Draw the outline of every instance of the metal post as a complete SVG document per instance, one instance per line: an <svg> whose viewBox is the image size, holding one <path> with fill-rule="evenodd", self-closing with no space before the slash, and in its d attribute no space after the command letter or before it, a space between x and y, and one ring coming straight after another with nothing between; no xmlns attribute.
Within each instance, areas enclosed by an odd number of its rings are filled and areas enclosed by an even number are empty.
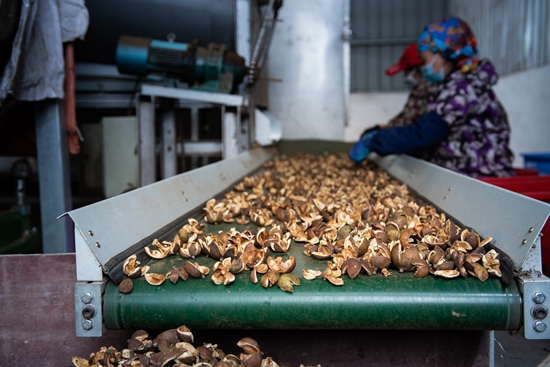
<svg viewBox="0 0 550 367"><path fill-rule="evenodd" d="M238 124L236 114L233 112L227 112L225 106L221 106L222 124L222 158L225 159L233 157L239 154L239 139L240 131L238 131Z"/></svg>
<svg viewBox="0 0 550 367"><path fill-rule="evenodd" d="M163 179L177 175L177 153L176 148L175 115L175 109L171 107L163 110L162 125L162 138L161 169L162 179Z"/></svg>
<svg viewBox="0 0 550 367"><path fill-rule="evenodd" d="M199 108L195 107L191 108L191 141L198 141L199 139ZM198 156L192 156L191 159L191 169L195 169L198 168ZM185 147L184 149L184 155L185 153Z"/></svg>
<svg viewBox="0 0 550 367"><path fill-rule="evenodd" d="M56 218L72 209L67 138L67 129L65 123L64 109L61 100L55 99L48 99L35 103L35 111L38 167L39 177L41 221L42 240L44 253L57 253L74 252L73 225L68 217Z"/></svg>
<svg viewBox="0 0 550 367"><path fill-rule="evenodd" d="M154 97L151 97L151 100L145 100L138 96L137 101L138 128L139 132L139 185L144 186L156 182L156 177L155 131L155 124Z"/></svg>

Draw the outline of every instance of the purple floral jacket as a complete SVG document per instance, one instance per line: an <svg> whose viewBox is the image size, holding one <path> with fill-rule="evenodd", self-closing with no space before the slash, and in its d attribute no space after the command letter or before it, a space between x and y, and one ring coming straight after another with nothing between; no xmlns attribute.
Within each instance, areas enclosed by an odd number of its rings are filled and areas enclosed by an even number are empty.
<svg viewBox="0 0 550 367"><path fill-rule="evenodd" d="M450 129L450 133L444 141L430 153L427 159L433 163L473 177L494 176L503 177L513 175L512 163L514 155L509 148L510 130L506 113L492 89L498 80L498 76L491 62L487 60L481 60L480 65L470 72L464 74L457 70L446 77L428 103L428 111L435 111L446 121Z"/></svg>
<svg viewBox="0 0 550 367"><path fill-rule="evenodd" d="M411 91L402 112L393 118L388 123L388 127L401 126L405 126L415 122L421 117L428 112L428 103L430 95L437 91L437 85L429 82L422 78L416 86Z"/></svg>

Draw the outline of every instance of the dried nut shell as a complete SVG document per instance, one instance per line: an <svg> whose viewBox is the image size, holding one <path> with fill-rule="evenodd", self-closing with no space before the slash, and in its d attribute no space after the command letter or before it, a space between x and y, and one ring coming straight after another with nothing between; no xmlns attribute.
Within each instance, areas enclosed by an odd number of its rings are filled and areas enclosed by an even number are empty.
<svg viewBox="0 0 550 367"><path fill-rule="evenodd" d="M131 279L130 278L126 278L122 280L118 286L119 291L122 293L126 294L132 292L133 288L133 283Z"/></svg>
<svg viewBox="0 0 550 367"><path fill-rule="evenodd" d="M166 341L170 344L174 344L181 341L178 335L177 329L169 329L159 334L156 339L157 342L161 340L165 340Z"/></svg>
<svg viewBox="0 0 550 367"><path fill-rule="evenodd" d="M171 283L176 284L179 279L180 278L178 273L177 268L174 267L172 270L167 273L166 278L168 278L169 279Z"/></svg>
<svg viewBox="0 0 550 367"><path fill-rule="evenodd" d="M331 284L335 285L340 286L344 285L344 280L339 277L325 277L325 279L329 281Z"/></svg>
<svg viewBox="0 0 550 367"><path fill-rule="evenodd" d="M260 353L260 349L259 345L256 340L253 339L249 337L244 337L237 342L237 345L243 349L247 354Z"/></svg>
<svg viewBox="0 0 550 367"><path fill-rule="evenodd" d="M142 275L139 266L140 262L137 259L137 255L133 254L126 259L123 264L123 273L128 276L134 278L140 277Z"/></svg>
<svg viewBox="0 0 550 367"><path fill-rule="evenodd" d="M459 276L460 274L460 272L456 270L436 270L434 273L435 275L446 278L454 278Z"/></svg>
<svg viewBox="0 0 550 367"><path fill-rule="evenodd" d="M209 361L211 360L213 356L212 354L212 350L210 349L204 345L196 347L198 354L198 355L201 360Z"/></svg>
<svg viewBox="0 0 550 367"><path fill-rule="evenodd" d="M469 273L474 276L478 278L479 280L483 282L487 280L489 276L487 269L485 269L482 265L478 263L474 263L473 266L473 271L468 270Z"/></svg>
<svg viewBox="0 0 550 367"><path fill-rule="evenodd" d="M145 249L145 251L151 258L156 259L161 259L166 258L169 252L168 250L161 249L156 247L152 247L146 246Z"/></svg>
<svg viewBox="0 0 550 367"><path fill-rule="evenodd" d="M266 274L269 269L268 264L264 263L259 265L254 269L256 269L257 273L262 274Z"/></svg>
<svg viewBox="0 0 550 367"><path fill-rule="evenodd" d="M296 265L296 261L295 257L291 255L287 260L282 263L281 269L282 273L290 273L294 270Z"/></svg>
<svg viewBox="0 0 550 367"><path fill-rule="evenodd" d="M145 275L145 278L148 283L152 285L158 286L162 284L165 280L166 279L164 275L160 274L153 273L149 273Z"/></svg>
<svg viewBox="0 0 550 367"><path fill-rule="evenodd" d="M188 342L183 341L176 343L174 346L181 349L185 351L177 357L177 362L187 364L191 364L195 363L199 354L196 348L191 344Z"/></svg>
<svg viewBox="0 0 550 367"><path fill-rule="evenodd" d="M148 273L148 272L150 268L150 266L142 266L141 268L140 266L141 276L143 276Z"/></svg>
<svg viewBox="0 0 550 367"><path fill-rule="evenodd" d="M194 341L194 337L190 329L188 328L187 328L184 324L176 329L178 337L182 342L193 343Z"/></svg>
<svg viewBox="0 0 550 367"><path fill-rule="evenodd" d="M361 264L357 259L353 258L349 258L347 261L347 274L351 279L355 279L359 274L362 268Z"/></svg>
<svg viewBox="0 0 550 367"><path fill-rule="evenodd" d="M145 346L143 341L136 338L133 338L128 341L128 349L131 351L138 351L143 350Z"/></svg>
<svg viewBox="0 0 550 367"><path fill-rule="evenodd" d="M445 261L440 265L435 268L438 270L451 270L455 268L455 266L454 261Z"/></svg>
<svg viewBox="0 0 550 367"><path fill-rule="evenodd" d="M322 272L320 271L309 269L303 269L302 275L304 279L308 280L312 280L322 275Z"/></svg>
<svg viewBox="0 0 550 367"><path fill-rule="evenodd" d="M253 353L251 354L241 354L240 357L243 367L261 367L262 357L260 353Z"/></svg>
<svg viewBox="0 0 550 367"><path fill-rule="evenodd" d="M88 367L89 365L89 360L81 357L75 356L76 357L72 357L72 360L73 366L78 367Z"/></svg>
<svg viewBox="0 0 550 367"><path fill-rule="evenodd" d="M177 267L179 268L176 268L178 275L182 280L187 281L189 277L189 275L186 270L182 267Z"/></svg>
<svg viewBox="0 0 550 367"><path fill-rule="evenodd" d="M194 264L189 261L185 261L184 265L184 269L189 275L190 276L194 278L203 278L204 276L201 270L196 264L197 263Z"/></svg>
<svg viewBox="0 0 550 367"><path fill-rule="evenodd" d="M182 243L187 243L190 235L188 231L184 228L182 227L178 232L178 236Z"/></svg>
<svg viewBox="0 0 550 367"><path fill-rule="evenodd" d="M131 339L136 339L142 341L146 340L149 335L145 330L144 330L141 329L136 331L132 334Z"/></svg>
<svg viewBox="0 0 550 367"><path fill-rule="evenodd" d="M229 271L234 274L238 274L245 270L245 265L240 257L239 257L232 262Z"/></svg>
<svg viewBox="0 0 550 367"><path fill-rule="evenodd" d="M382 269L387 267L390 265L391 261L392 260L388 257L379 255L373 255L370 259L372 266L373 266L378 269Z"/></svg>
<svg viewBox="0 0 550 367"><path fill-rule="evenodd" d="M480 242L480 238L478 234L474 232L470 232L466 229L464 229L460 236L461 240L467 242L471 247L471 249L475 249L479 246Z"/></svg>
<svg viewBox="0 0 550 367"><path fill-rule="evenodd" d="M286 273L288 274L282 274L279 278L277 282L277 286L284 291L291 293L293 293L293 285L300 285L300 281L294 274L290 274Z"/></svg>
<svg viewBox="0 0 550 367"><path fill-rule="evenodd" d="M368 259L364 259L364 258L359 260L361 264L362 267L369 276L374 274L376 271L376 270ZM389 263L388 264L389 266Z"/></svg>
<svg viewBox="0 0 550 367"><path fill-rule="evenodd" d="M252 283L256 284L258 281L257 273L256 268L253 268L251 271L250 275L250 279Z"/></svg>

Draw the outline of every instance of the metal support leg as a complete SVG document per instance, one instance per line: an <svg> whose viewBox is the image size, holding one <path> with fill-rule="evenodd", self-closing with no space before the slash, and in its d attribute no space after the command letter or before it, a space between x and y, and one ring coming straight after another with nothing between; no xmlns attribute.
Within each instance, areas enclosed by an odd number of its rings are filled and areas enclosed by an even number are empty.
<svg viewBox="0 0 550 367"><path fill-rule="evenodd" d="M177 160L175 122L175 108L170 108L163 111L162 124L162 142L161 165L161 169L162 179L163 179L177 175Z"/></svg>
<svg viewBox="0 0 550 367"><path fill-rule="evenodd" d="M240 133L239 122L237 119L236 113L232 112L226 112L225 106L221 106L222 120L222 159L225 159L233 157L239 154L239 141Z"/></svg>
<svg viewBox="0 0 550 367"><path fill-rule="evenodd" d="M199 109L197 108L191 108L191 141L198 141L199 139ZM191 169L195 169L199 167L198 162L198 156L194 156L192 157L191 158Z"/></svg>
<svg viewBox="0 0 550 367"><path fill-rule="evenodd" d="M137 103L139 138L139 185L144 186L148 185L156 181L156 165L155 142L155 124L154 97L151 97L151 101L141 99L138 95Z"/></svg>
<svg viewBox="0 0 550 367"><path fill-rule="evenodd" d="M39 178L42 236L44 253L57 253L74 252L73 225L69 217L63 217L57 220L58 216L72 209L67 138L67 131L65 123L63 103L59 100L49 99L36 103L35 115L36 125L37 151Z"/></svg>

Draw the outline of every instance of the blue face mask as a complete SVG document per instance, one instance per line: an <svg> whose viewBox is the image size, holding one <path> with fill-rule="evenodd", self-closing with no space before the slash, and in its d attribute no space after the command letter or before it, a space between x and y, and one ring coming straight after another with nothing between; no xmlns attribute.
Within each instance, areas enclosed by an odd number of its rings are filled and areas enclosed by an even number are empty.
<svg viewBox="0 0 550 367"><path fill-rule="evenodd" d="M442 68L436 73L434 73L433 66L435 59L438 54L435 54L431 61L427 64L422 66L421 69L424 78L428 81L432 83L441 83L444 79L445 76Z"/></svg>

